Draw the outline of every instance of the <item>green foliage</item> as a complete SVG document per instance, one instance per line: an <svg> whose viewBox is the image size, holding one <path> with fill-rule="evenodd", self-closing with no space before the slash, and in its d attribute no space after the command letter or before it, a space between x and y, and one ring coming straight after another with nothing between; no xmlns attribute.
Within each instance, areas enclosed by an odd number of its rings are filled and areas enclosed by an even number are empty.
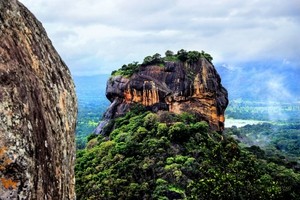
<svg viewBox="0 0 300 200"><path fill-rule="evenodd" d="M190 129L191 132L196 133L207 132L209 128L208 124L207 123L202 121L203 122L197 122L193 124L191 124Z"/></svg>
<svg viewBox="0 0 300 200"><path fill-rule="evenodd" d="M100 120L101 115L103 114L109 105L110 102L106 99L105 95L99 95L95 96L95 94L100 94L98 93L105 94L105 87L100 85L105 85L109 76L107 75L98 75L100 76L88 77L79 77L77 76L73 77L76 86L76 90L78 105L78 111L76 131L76 149L82 149L86 147L87 141L86 137L94 131L96 127Z"/></svg>
<svg viewBox="0 0 300 200"><path fill-rule="evenodd" d="M147 56L145 57L142 65L153 65L158 64L156 65L163 64L164 64L164 60L163 59L159 53L156 53L152 56Z"/></svg>
<svg viewBox="0 0 300 200"><path fill-rule="evenodd" d="M200 52L196 51L189 51L187 55L187 61L191 63L197 62L200 58L201 54L200 56Z"/></svg>
<svg viewBox="0 0 300 200"><path fill-rule="evenodd" d="M171 141L181 142L184 141L189 138L189 127L187 126L182 122L176 122L176 123L170 126L168 132L168 137L169 137Z"/></svg>
<svg viewBox="0 0 300 200"><path fill-rule="evenodd" d="M143 122L144 127L149 128L155 127L156 124L158 120L158 118L157 114L151 113L147 114L144 118L144 124Z"/></svg>
<svg viewBox="0 0 300 200"><path fill-rule="evenodd" d="M194 63L199 61L201 57L202 58L205 59L211 63L213 59L213 57L209 54L205 52L202 50L201 52L195 51L187 51L183 49L182 49L178 51L176 56L177 56L178 59L183 62Z"/></svg>
<svg viewBox="0 0 300 200"><path fill-rule="evenodd" d="M175 122L178 121L178 116L177 116L173 113L172 113L165 111L161 111L158 113L159 117L159 121L167 124L170 124Z"/></svg>
<svg viewBox="0 0 300 200"><path fill-rule="evenodd" d="M180 61L185 62L188 58L188 54L186 50L182 49L177 52L177 56Z"/></svg>
<svg viewBox="0 0 300 200"><path fill-rule="evenodd" d="M226 135L235 137L239 141L241 145L250 146L244 148L256 155L259 158L281 165L300 171L299 157L300 155L300 123L286 123L278 125L274 124L266 123L261 124L253 125L247 125L240 128L233 127L231 128L226 128L225 133Z"/></svg>
<svg viewBox="0 0 300 200"><path fill-rule="evenodd" d="M138 72L140 66L141 65L137 63L139 62L132 62L134 63L130 63L127 65L124 64L120 69L113 71L112 71L111 75L114 76L121 75L127 77L131 77L134 73Z"/></svg>
<svg viewBox="0 0 300 200"><path fill-rule="evenodd" d="M152 56L146 56L143 61L144 65L151 64L152 64L153 59Z"/></svg>
<svg viewBox="0 0 300 200"><path fill-rule="evenodd" d="M201 58L208 60L210 62L212 62L213 57L212 59L211 55L203 51L200 52L196 51L187 51L183 49L182 49L178 51L175 55L172 51L168 50L165 53L165 57L163 57L158 53L153 54L155 55L150 56L150 55L145 57L142 64L137 63L139 62L134 62L130 63L127 65L124 64L120 69L112 71L111 76L115 76L119 75L127 77L131 77L133 74L138 72L141 66L155 65L163 67L165 66L165 62L176 62L178 61L192 63L198 62Z"/></svg>
<svg viewBox="0 0 300 200"><path fill-rule="evenodd" d="M207 53L202 50L200 54L201 56L201 58L205 58L207 61L212 62L213 58L210 54Z"/></svg>
<svg viewBox="0 0 300 200"><path fill-rule="evenodd" d="M127 114L130 116L139 115L137 114L145 113L147 110L143 105L139 104L132 104L130 108L130 112Z"/></svg>
<svg viewBox="0 0 300 200"><path fill-rule="evenodd" d="M300 199L300 175L292 170L276 164L259 159L256 155L261 155L260 149L252 148L252 153L242 148L231 138L209 131L207 123L195 121L194 116L186 113L175 116L164 113L164 117L150 112L139 112L141 113L128 112L126 115L115 120L115 130L109 134L109 139L99 135L98 143L90 148L78 151L75 169L76 173L76 187L77 199ZM166 116L173 116L166 123Z"/></svg>
<svg viewBox="0 0 300 200"><path fill-rule="evenodd" d="M88 136L87 135L87 140L88 142L93 139L97 137L97 135L96 134L92 134Z"/></svg>
<svg viewBox="0 0 300 200"><path fill-rule="evenodd" d="M192 124L197 122L197 119L195 115L191 113L184 112L179 115L180 121L181 121L187 124Z"/></svg>
<svg viewBox="0 0 300 200"><path fill-rule="evenodd" d="M166 123L159 123L157 127L157 135L160 136L167 136L168 131L168 127Z"/></svg>
<svg viewBox="0 0 300 200"><path fill-rule="evenodd" d="M167 57L171 57L174 56L174 52L170 51L172 50L167 50L165 53L166 58Z"/></svg>

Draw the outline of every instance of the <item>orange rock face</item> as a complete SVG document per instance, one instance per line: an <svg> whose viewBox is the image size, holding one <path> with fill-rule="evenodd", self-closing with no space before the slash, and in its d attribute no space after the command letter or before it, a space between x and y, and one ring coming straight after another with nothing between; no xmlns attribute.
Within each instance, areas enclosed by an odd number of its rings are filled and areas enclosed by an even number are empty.
<svg viewBox="0 0 300 200"><path fill-rule="evenodd" d="M139 72L128 78L120 77L122 76L111 77L107 84L107 89L106 94L108 99L112 102L112 106L108 109L106 113L109 117L113 118L123 114L130 109L131 103L139 103L154 111L165 110L179 114L183 112L192 112L200 115L202 119L208 122L212 130L221 131L224 129L224 112L228 104L228 95L226 89L222 86L220 77L212 64L205 59L201 59L194 63L172 62L166 62L164 67L158 66L141 66Z"/></svg>
<svg viewBox="0 0 300 200"><path fill-rule="evenodd" d="M131 89L129 86L124 92L125 101L128 103L136 102L134 103L140 103L145 106L151 106L157 103L159 103L159 98L158 89L153 81L149 81L145 80L143 83L143 89L142 91L138 91L135 89Z"/></svg>

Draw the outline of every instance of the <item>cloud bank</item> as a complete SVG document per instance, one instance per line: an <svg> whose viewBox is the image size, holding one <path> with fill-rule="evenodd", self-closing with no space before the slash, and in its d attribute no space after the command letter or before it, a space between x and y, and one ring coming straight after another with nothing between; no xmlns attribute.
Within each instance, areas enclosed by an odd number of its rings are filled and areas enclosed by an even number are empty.
<svg viewBox="0 0 300 200"><path fill-rule="evenodd" d="M300 65L300 60L299 56L300 46L299 34L300 30L300 1L296 0L286 1L282 0L248 1L232 0L216 1L205 0L201 1L195 0L186 1L182 0L153 0L149 1L143 0L100 0L53 0L49 1L41 0L19 0L26 6L41 20L56 48L70 68L73 75L83 75L109 73L123 64L135 61L139 61L147 55L152 55L157 52L163 54L168 49L175 51L183 48L189 50L204 50L214 56L214 63L222 63L229 66L244 62L264 60L287 62L297 69Z"/></svg>

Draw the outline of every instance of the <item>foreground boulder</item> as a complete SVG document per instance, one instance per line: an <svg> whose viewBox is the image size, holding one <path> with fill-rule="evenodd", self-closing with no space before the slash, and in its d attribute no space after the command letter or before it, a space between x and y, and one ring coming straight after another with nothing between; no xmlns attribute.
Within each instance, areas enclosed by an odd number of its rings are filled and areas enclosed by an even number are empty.
<svg viewBox="0 0 300 200"><path fill-rule="evenodd" d="M74 184L74 170L75 154L74 135L77 113L77 105L73 82L68 69L52 45L41 23L20 3L14 0L0 0L0 199L75 199Z"/></svg>

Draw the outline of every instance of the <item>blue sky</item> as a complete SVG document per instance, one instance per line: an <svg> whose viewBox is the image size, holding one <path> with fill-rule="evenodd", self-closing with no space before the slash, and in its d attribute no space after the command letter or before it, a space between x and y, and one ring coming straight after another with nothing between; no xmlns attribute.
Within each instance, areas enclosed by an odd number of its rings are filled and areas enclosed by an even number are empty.
<svg viewBox="0 0 300 200"><path fill-rule="evenodd" d="M41 0L19 0L30 9L43 24L55 47L69 67L73 75L107 74L125 64L135 61L141 62L145 56L152 55L157 52L163 55L165 51L169 49L175 52L180 49L193 50L204 50L214 57L213 63L233 68L242 63L257 61L274 61L300 68L300 41L299 37L300 29L300 0L253 0L249 1L233 0L212 1L208 0L125 0L53 0L49 1Z"/></svg>

